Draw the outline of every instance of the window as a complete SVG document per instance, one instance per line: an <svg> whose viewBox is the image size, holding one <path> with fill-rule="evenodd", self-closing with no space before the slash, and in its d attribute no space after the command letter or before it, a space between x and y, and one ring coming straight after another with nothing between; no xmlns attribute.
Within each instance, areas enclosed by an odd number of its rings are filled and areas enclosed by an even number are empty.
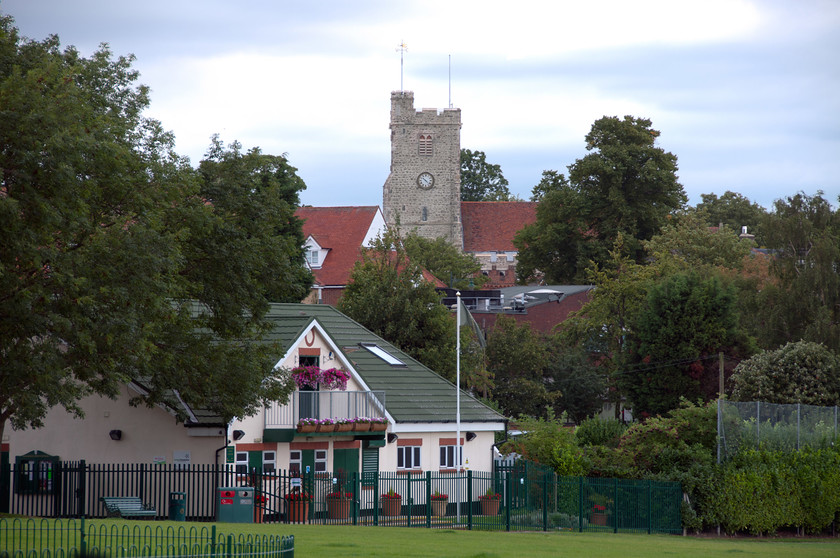
<svg viewBox="0 0 840 558"><path fill-rule="evenodd" d="M315 472L327 472L327 450L315 450Z"/></svg>
<svg viewBox="0 0 840 558"><path fill-rule="evenodd" d="M397 454L398 458L397 469L421 469L420 458L420 446L402 446L397 448L398 450Z"/></svg>
<svg viewBox="0 0 840 558"><path fill-rule="evenodd" d="M306 258L308 263L312 266L318 266L319 262L319 250L315 249L308 249L306 252Z"/></svg>
<svg viewBox="0 0 840 558"><path fill-rule="evenodd" d="M235 457L235 470L237 474L248 474L248 452L244 451L237 451Z"/></svg>
<svg viewBox="0 0 840 558"><path fill-rule="evenodd" d="M423 207L422 210L421 221L425 222L426 221L428 220L428 212L426 207Z"/></svg>
<svg viewBox="0 0 840 558"><path fill-rule="evenodd" d="M360 346L361 346L392 366L400 366L404 367L407 365L377 345L365 343L361 343Z"/></svg>
<svg viewBox="0 0 840 558"><path fill-rule="evenodd" d="M432 134L420 134L419 139L419 143L418 154L421 156L433 156L432 138Z"/></svg>
<svg viewBox="0 0 840 558"><path fill-rule="evenodd" d="M447 446L440 446L440 469L456 469L461 467L463 463L463 447L460 448L461 459L456 463L456 453L458 453L458 447L453 445Z"/></svg>
<svg viewBox="0 0 840 558"><path fill-rule="evenodd" d="M302 458L302 450L290 450L289 470L290 474L294 474L295 476L299 476L301 472Z"/></svg>
<svg viewBox="0 0 840 558"><path fill-rule="evenodd" d="M274 472L276 469L276 451L263 451L262 457L263 463L263 472Z"/></svg>

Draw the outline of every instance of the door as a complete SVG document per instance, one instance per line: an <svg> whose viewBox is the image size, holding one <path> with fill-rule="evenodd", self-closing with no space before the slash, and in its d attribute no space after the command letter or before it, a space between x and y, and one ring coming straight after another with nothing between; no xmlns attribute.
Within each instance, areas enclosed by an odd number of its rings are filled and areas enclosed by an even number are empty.
<svg viewBox="0 0 840 558"><path fill-rule="evenodd" d="M334 449L334 473L336 477L338 486L336 490L347 492L354 492L353 479L358 477L359 469L359 449L351 448L353 449Z"/></svg>

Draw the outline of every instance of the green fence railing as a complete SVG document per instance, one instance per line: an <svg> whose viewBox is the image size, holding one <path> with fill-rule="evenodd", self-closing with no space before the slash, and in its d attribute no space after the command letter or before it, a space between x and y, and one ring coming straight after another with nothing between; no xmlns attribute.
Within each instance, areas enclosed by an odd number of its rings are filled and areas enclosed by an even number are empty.
<svg viewBox="0 0 840 558"><path fill-rule="evenodd" d="M195 557L214 558L294 558L294 536L268 535L226 535L216 530L216 525L201 527L146 526L122 524L86 523L84 519L40 519L0 518L0 558L52 558L58 556L66 558L89 558L93 557L124 558L191 558Z"/></svg>

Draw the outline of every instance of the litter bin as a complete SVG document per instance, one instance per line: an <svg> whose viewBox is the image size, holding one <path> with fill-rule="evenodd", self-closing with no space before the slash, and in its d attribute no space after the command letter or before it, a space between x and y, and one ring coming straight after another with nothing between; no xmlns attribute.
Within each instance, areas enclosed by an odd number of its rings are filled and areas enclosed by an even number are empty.
<svg viewBox="0 0 840 558"><path fill-rule="evenodd" d="M216 520L220 522L243 523L253 523L254 519L254 487L222 487L217 489L217 511Z"/></svg>
<svg viewBox="0 0 840 558"><path fill-rule="evenodd" d="M173 521L185 521L186 511L186 494L182 492L171 492L169 499L169 519Z"/></svg>

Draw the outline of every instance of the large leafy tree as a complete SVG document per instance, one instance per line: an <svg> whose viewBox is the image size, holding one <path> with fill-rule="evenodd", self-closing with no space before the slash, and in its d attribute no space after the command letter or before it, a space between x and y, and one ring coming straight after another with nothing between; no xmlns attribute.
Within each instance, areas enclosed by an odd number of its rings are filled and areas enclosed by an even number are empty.
<svg viewBox="0 0 840 558"><path fill-rule="evenodd" d="M609 251L619 234L623 234L632 258L641 262L645 255L640 241L648 240L662 228L670 214L684 206L687 197L677 179L677 157L654 145L659 132L651 127L651 120L626 116L623 120L616 117L604 117L595 122L586 137L586 148L591 152L570 166L568 185L557 178L551 188L541 188L542 202L537 211L537 221L521 230L515 240L519 253L517 279L524 282L542 273L547 282L581 281L590 260L600 263L609 258Z"/></svg>
<svg viewBox="0 0 840 558"><path fill-rule="evenodd" d="M391 228L373 242L353 269L350 280L338 305L339 310L396 346L442 376L454 381L456 375L455 364L455 323L449 311L440 302L441 296L436 290L434 284L424 279L422 269L418 264L408 258L402 240L399 228Z"/></svg>
<svg viewBox="0 0 840 558"><path fill-rule="evenodd" d="M203 258L213 250L195 248L230 215L203 198L194 170L173 151L174 139L155 121L141 116L148 103L148 89L137 84L131 57L114 57L105 45L87 59L72 48L62 50L57 36L40 42L21 39L9 17L0 17L0 174L0 336L0 430L8 420L13 428L38 427L49 409L58 405L80 416L79 399L92 393L113 397L128 379L141 380L148 391L142 399L148 404L170 402L175 388L188 403L228 418L253 412L265 401L284 397L289 388L284 378L271 371L271 347L263 342L265 298L240 294L258 289L259 278L248 273L229 274L227 264L243 265L261 256L245 245L226 265L209 265Z"/></svg>
<svg viewBox="0 0 840 558"><path fill-rule="evenodd" d="M774 403L798 403L827 406L840 405L840 357L822 345L814 342L800 341L786 344L778 349L770 351L763 351L740 363L731 378L732 398L737 401L760 401Z"/></svg>
<svg viewBox="0 0 840 558"><path fill-rule="evenodd" d="M761 344L767 348L776 347L794 338L823 343L836 352L840 352L840 233L840 210L834 210L821 192L814 196L800 193L782 200L777 200L769 217L765 235L768 247L773 249L771 272L777 283L762 291L760 300L765 319L762 329Z"/></svg>
<svg viewBox="0 0 840 558"><path fill-rule="evenodd" d="M473 255L462 252L443 237L432 239L425 238L412 231L405 236L403 242L408 258L425 269L452 288L465 289L479 289L489 279L480 273L481 264Z"/></svg>
<svg viewBox="0 0 840 558"><path fill-rule="evenodd" d="M499 165L488 163L484 151L472 151L468 149L461 149L460 155L461 201L507 201L512 198L508 187L509 183L505 178Z"/></svg>
<svg viewBox="0 0 840 558"><path fill-rule="evenodd" d="M763 232L767 211L761 206L738 193L727 191L719 197L714 193L701 195L702 202L695 207L696 212L701 215L708 226L713 227L724 225L739 235L743 227L747 226L747 232L755 236L755 241L759 246L764 245L764 236Z"/></svg>

